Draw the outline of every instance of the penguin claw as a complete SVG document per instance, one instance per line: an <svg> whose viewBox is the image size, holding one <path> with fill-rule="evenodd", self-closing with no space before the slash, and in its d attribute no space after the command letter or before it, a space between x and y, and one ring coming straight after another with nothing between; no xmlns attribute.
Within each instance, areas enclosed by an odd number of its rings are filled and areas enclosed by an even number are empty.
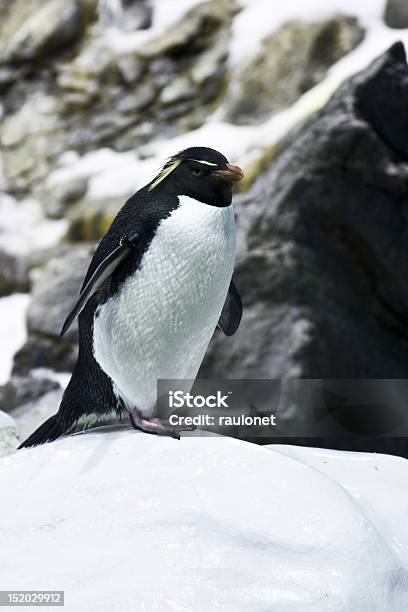
<svg viewBox="0 0 408 612"><path fill-rule="evenodd" d="M193 426L181 426L177 427L171 426L167 428L167 430L172 437L176 439L180 440L180 433L188 431L192 431L196 430L196 426L191 425Z"/></svg>
<svg viewBox="0 0 408 612"><path fill-rule="evenodd" d="M180 441L180 433L184 431L193 431L197 428L194 426L171 426L168 421L162 420L156 417L152 417L148 418L143 416L141 412L137 408L133 408L129 414L130 422L134 428L149 433L159 435L169 436Z"/></svg>

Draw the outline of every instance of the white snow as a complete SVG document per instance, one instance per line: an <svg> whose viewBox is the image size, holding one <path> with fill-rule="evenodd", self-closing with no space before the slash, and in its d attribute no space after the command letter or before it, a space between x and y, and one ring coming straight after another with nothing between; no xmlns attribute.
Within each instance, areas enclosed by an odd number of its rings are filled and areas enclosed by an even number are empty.
<svg viewBox="0 0 408 612"><path fill-rule="evenodd" d="M86 154L81 157L75 156L70 164L69 158L64 157L64 163L48 176L47 184L51 187L73 181L80 178L92 178L87 192L90 197L108 197L131 193L146 180L146 175L142 178L142 172L146 170L144 162L139 162L135 152L118 153L112 150L104 148Z"/></svg>
<svg viewBox="0 0 408 612"><path fill-rule="evenodd" d="M126 54L141 48L150 41L160 36L184 17L186 13L197 5L202 3L203 0L153 0L151 3L153 10L152 28L129 33L114 27L108 28L104 33L104 43L117 54Z"/></svg>
<svg viewBox="0 0 408 612"><path fill-rule="evenodd" d="M49 368L42 367L33 369L30 373L33 377L38 378L46 378L56 382L60 385L62 389L65 389L68 384L69 380L70 380L71 374L67 372L58 372L54 370Z"/></svg>
<svg viewBox="0 0 408 612"><path fill-rule="evenodd" d="M13 357L25 342L27 336L26 327L26 315L30 299L29 294L15 294L0 299L0 385L6 383L11 373Z"/></svg>
<svg viewBox="0 0 408 612"><path fill-rule="evenodd" d="M392 548L405 564L408 564L408 525L406 518L408 507L408 493L406 489L406 480L407 476L401 477L408 468L408 463L406 459L395 457L390 457L373 453L342 452L325 449L317 449L291 446L269 445L269 449L276 452L280 452L312 467L341 483L355 501L368 516L373 524L389 543Z"/></svg>
<svg viewBox="0 0 408 612"><path fill-rule="evenodd" d="M127 610L185 611L278 612L401 612L408 607L407 541L405 519L408 508L408 462L393 457L331 453L332 467L322 474L320 457L306 448L300 455L290 448L269 449L222 437L184 437L180 442L124 430L105 433L88 433L3 457L0 461L0 488L4 493L0 509L0 563L3 589L65 589L65 609L69 612L93 610L115 612ZM395 513L383 510L395 504ZM395 546L395 537L399 538L400 549Z"/></svg>
<svg viewBox="0 0 408 612"><path fill-rule="evenodd" d="M67 229L68 225L66 220L53 221L45 219L40 203L36 200L29 198L22 201L18 202L12 197L6 194L0 194L0 244L2 249L9 253L17 255L26 255L35 250L40 249L45 249L54 246L61 240Z"/></svg>

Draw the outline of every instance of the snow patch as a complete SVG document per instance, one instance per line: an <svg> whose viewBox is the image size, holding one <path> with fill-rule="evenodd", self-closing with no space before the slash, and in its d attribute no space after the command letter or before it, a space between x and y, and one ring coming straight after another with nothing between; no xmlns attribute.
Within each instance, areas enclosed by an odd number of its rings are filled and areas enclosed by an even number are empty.
<svg viewBox="0 0 408 612"><path fill-rule="evenodd" d="M355 500L364 513L368 515L374 526L404 563L408 565L408 526L406 520L408 509L408 500L407 479L408 461L403 458L393 457L371 453L358 453L289 446L269 445L270 450L283 453L287 456L298 460L316 469L339 482Z"/></svg>
<svg viewBox="0 0 408 612"><path fill-rule="evenodd" d="M202 4L203 0L154 0L151 2L153 11L152 27L145 30L139 30L135 32L125 32L118 28L112 27L107 29L104 34L104 41L107 46L117 54L125 54L133 52L139 49L144 45L163 34L167 30L173 26L184 17L186 13L196 6Z"/></svg>
<svg viewBox="0 0 408 612"><path fill-rule="evenodd" d="M60 385L62 389L65 389L68 384L71 377L71 373L58 372L49 368L42 367L44 368L36 368L31 371L31 375L36 378L44 378L56 382Z"/></svg>
<svg viewBox="0 0 408 612"><path fill-rule="evenodd" d="M343 452L332 455L338 471L325 474L308 461L306 448L303 457L294 458L273 450L222 437L185 437L180 441L118 429L109 433L86 433L4 457L0 460L0 489L7 492L0 507L0 563L3 583L18 589L27 588L27 575L32 589L65 589L66 612L92 610L115 612L136 608L143 610L229 610L236 612L291 609L297 612L400 612L408 607L408 573L401 552L394 548L391 533L403 534L405 529L396 515L383 515L380 507L365 508L342 484L353 481L354 464ZM376 456L379 471L375 478L384 498L391 498L406 516L408 463L392 457ZM368 491L372 466L362 458L357 486ZM390 531L379 530L378 521L385 520ZM406 555L406 540L401 536L401 545ZM401 484L396 493L393 484Z"/></svg>
<svg viewBox="0 0 408 612"><path fill-rule="evenodd" d="M0 384L5 384L8 380L11 373L14 354L21 348L25 342L27 337L26 324L26 315L30 300L29 294L14 294L0 299Z"/></svg>
<svg viewBox="0 0 408 612"><path fill-rule="evenodd" d="M0 239L1 247L8 253L16 255L26 255L36 250L49 248L59 243L66 231L69 223L65 220L52 221L45 219L40 203L33 199L26 199L19 202L9 195L4 194L0 194Z"/></svg>

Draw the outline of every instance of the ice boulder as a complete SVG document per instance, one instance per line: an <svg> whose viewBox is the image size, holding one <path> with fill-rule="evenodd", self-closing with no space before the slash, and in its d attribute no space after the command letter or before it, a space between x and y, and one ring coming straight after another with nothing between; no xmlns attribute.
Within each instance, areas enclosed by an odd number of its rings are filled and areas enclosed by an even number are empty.
<svg viewBox="0 0 408 612"><path fill-rule="evenodd" d="M289 612L400 612L408 609L408 492L408 461L394 457L279 447L263 447L224 437L184 436L181 441L124 430L78 435L36 448L19 451L0 459L0 490L7 491L0 504L0 560L2 588L65 590L65 611L122 612L126 610L174 611Z"/></svg>

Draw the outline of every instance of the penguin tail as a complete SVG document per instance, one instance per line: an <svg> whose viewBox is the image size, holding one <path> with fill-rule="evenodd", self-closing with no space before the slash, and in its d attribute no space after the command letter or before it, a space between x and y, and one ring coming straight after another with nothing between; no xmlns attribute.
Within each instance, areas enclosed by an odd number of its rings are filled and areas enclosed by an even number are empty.
<svg viewBox="0 0 408 612"><path fill-rule="evenodd" d="M25 441L20 444L19 449L36 446L44 443L53 441L57 439L65 433L66 429L58 418L57 413L49 418L28 437Z"/></svg>

